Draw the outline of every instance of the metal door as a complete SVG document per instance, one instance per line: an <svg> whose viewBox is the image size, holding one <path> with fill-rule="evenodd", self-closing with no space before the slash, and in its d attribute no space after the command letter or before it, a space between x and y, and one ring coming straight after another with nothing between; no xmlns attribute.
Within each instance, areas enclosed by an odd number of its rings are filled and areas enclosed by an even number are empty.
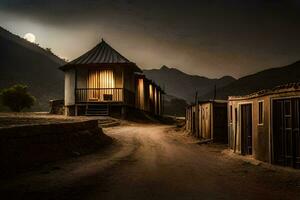
<svg viewBox="0 0 300 200"><path fill-rule="evenodd" d="M300 168L300 99L292 99L292 130L294 150L294 167L296 168Z"/></svg>
<svg viewBox="0 0 300 200"><path fill-rule="evenodd" d="M242 139L241 144L242 146L241 145L242 154L246 154L251 155L252 153L252 105L250 104L243 104L245 105L241 105L241 139Z"/></svg>
<svg viewBox="0 0 300 200"><path fill-rule="evenodd" d="M299 99L285 99L281 100L277 100L273 101L273 162L276 164L298 168L300 168L300 140L299 125L300 121L299 114L300 110L299 109Z"/></svg>

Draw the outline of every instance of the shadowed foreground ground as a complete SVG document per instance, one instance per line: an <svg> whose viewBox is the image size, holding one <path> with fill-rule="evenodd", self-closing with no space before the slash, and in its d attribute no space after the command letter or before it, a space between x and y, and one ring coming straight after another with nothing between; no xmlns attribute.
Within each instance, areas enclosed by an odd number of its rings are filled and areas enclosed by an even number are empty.
<svg viewBox="0 0 300 200"><path fill-rule="evenodd" d="M24 174L14 179L0 181L1 197L20 199L28 198L33 199L300 199L300 172L276 171L254 165L226 156L221 152L225 146L217 145L202 145L192 144L193 140L180 132L176 132L168 126L152 125L127 125L106 129L106 133L116 139L115 144L98 153L92 155L84 156L46 166L42 169Z"/></svg>

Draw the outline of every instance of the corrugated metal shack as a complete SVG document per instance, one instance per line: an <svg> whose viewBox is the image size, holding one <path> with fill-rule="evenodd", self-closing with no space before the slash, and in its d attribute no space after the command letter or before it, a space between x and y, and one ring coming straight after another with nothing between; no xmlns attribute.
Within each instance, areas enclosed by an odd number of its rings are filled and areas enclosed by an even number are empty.
<svg viewBox="0 0 300 200"><path fill-rule="evenodd" d="M300 125L300 83L295 83L277 87L271 90L264 90L250 95L229 97L228 106L229 145L235 152L245 155L253 155L254 158L263 161L284 166L288 166L296 168L300 168Z"/></svg>
<svg viewBox="0 0 300 200"><path fill-rule="evenodd" d="M194 136L201 139L210 139L214 141L214 142L218 142L227 143L228 139L227 118L227 101L219 100L211 100L209 101L202 101L190 106L186 110L186 130L190 132Z"/></svg>

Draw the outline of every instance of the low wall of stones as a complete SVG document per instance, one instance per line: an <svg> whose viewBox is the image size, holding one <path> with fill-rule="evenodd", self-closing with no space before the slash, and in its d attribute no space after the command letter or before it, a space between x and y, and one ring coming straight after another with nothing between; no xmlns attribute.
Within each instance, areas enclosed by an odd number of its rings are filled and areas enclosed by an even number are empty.
<svg viewBox="0 0 300 200"><path fill-rule="evenodd" d="M64 100L50 100L49 103L50 110L49 113L52 114L58 114L63 115L65 113Z"/></svg>
<svg viewBox="0 0 300 200"><path fill-rule="evenodd" d="M111 142L111 139L103 133L101 128L98 127L98 120L87 120L89 121L69 122L48 124L32 125L19 126L4 128L0 128L0 157L1 161L0 168L2 173L11 172L15 172L29 168L39 167L42 164L48 162L88 153L97 149L102 146Z"/></svg>

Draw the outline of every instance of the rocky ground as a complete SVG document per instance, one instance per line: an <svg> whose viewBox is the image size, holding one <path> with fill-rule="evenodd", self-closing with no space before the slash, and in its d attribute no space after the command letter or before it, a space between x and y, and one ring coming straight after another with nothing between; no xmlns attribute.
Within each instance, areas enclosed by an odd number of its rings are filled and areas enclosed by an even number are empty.
<svg viewBox="0 0 300 200"><path fill-rule="evenodd" d="M126 123L121 126L105 129L105 133L115 139L114 144L96 153L50 164L38 170L31 171L15 177L0 181L1 197L12 199L120 199L300 199L300 172L293 170L282 170L272 169L259 165L255 165L224 153L225 145L199 145L194 140L179 129L169 126L159 125Z"/></svg>

